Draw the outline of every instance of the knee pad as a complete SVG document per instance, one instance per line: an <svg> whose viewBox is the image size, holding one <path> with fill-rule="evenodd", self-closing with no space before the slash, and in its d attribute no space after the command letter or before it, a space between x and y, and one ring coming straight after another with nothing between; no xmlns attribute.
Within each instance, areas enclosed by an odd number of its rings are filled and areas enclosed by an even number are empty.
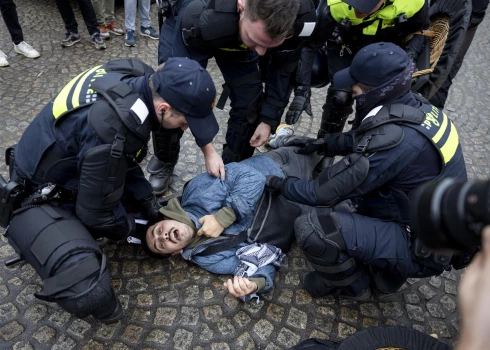
<svg viewBox="0 0 490 350"><path fill-rule="evenodd" d="M174 129L166 129L162 128L156 132L152 132L152 141L154 150L154 154L156 158L162 162L167 163L177 163L178 158L180 150L180 140L182 137L184 131L180 128ZM150 167L148 167L148 171L150 172Z"/></svg>
<svg viewBox="0 0 490 350"><path fill-rule="evenodd" d="M295 229L296 239L300 247L304 252L308 260L315 265L330 266L337 263L340 255L340 251L345 251L345 243L338 228L338 224L332 216L329 208L320 208L312 210L308 213L297 218L295 222Z"/></svg>
<svg viewBox="0 0 490 350"><path fill-rule="evenodd" d="M119 302L110 284L110 278L106 263L106 257L86 228L75 215L70 212L54 206L47 204L38 207L30 208L14 216L5 235L17 254L34 268L43 281L43 292L34 294L37 298L50 302L55 302L68 312L82 318L91 315L102 320L106 319L117 311Z"/></svg>

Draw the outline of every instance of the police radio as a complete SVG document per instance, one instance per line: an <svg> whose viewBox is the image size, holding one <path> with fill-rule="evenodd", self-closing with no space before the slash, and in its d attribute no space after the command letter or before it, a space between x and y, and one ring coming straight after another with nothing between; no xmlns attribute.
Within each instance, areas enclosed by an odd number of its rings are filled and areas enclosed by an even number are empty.
<svg viewBox="0 0 490 350"><path fill-rule="evenodd" d="M14 210L18 208L21 201L24 195L24 186L13 181L7 182L0 174L0 227L6 228L9 224L12 218Z"/></svg>

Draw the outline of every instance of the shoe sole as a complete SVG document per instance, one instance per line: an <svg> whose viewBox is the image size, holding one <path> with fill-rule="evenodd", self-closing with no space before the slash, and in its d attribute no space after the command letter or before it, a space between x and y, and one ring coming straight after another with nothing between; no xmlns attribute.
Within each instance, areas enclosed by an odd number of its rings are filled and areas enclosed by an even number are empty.
<svg viewBox="0 0 490 350"><path fill-rule="evenodd" d="M135 44L129 44L125 43L125 46L130 47L134 47L137 45Z"/></svg>
<svg viewBox="0 0 490 350"><path fill-rule="evenodd" d="M40 56L39 52L38 54L33 56L25 54L25 53L17 51L14 47L14 51L18 54L20 54L28 58L36 58L40 57Z"/></svg>
<svg viewBox="0 0 490 350"><path fill-rule="evenodd" d="M0 64L0 67L5 67L9 66L9 65L8 61L5 65L5 63Z"/></svg>
<svg viewBox="0 0 490 350"><path fill-rule="evenodd" d="M63 43L62 41L62 46L67 47L73 46L75 44L81 41L81 38L80 38L76 40L68 43Z"/></svg>
<svg viewBox="0 0 490 350"><path fill-rule="evenodd" d="M96 49L101 50L106 49L105 43L104 45L100 45L94 44Z"/></svg>
<svg viewBox="0 0 490 350"><path fill-rule="evenodd" d="M124 35L124 32L118 32L111 30L110 29L110 33L114 34L115 35L120 36Z"/></svg>
<svg viewBox="0 0 490 350"><path fill-rule="evenodd" d="M339 293L339 297L346 299L349 299L359 301L365 301L369 299L370 299L371 295L372 295L371 288L368 288L365 292L357 296L348 296L340 294Z"/></svg>
<svg viewBox="0 0 490 350"><path fill-rule="evenodd" d="M146 37L147 37L153 40L157 40L160 38L158 37L153 37L148 34L146 34L142 32L141 31L140 35Z"/></svg>

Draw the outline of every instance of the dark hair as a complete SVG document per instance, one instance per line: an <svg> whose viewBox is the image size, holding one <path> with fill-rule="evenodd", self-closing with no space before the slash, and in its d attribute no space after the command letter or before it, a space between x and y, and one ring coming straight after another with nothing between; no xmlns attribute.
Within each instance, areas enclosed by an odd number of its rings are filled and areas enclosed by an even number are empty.
<svg viewBox="0 0 490 350"><path fill-rule="evenodd" d="M296 20L296 13L298 12L300 4L298 0L246 0L244 15L248 17L253 22L260 20L262 20L266 34L273 40L286 38L293 30L293 26Z"/></svg>

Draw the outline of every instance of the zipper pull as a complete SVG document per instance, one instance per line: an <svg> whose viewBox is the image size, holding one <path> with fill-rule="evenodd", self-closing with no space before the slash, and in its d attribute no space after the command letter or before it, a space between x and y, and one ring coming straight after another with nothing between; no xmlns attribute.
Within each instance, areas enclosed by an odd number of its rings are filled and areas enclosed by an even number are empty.
<svg viewBox="0 0 490 350"><path fill-rule="evenodd" d="M344 53L344 51L345 45L342 45L340 52L340 57L343 57Z"/></svg>
<svg viewBox="0 0 490 350"><path fill-rule="evenodd" d="M352 55L352 51L350 49L347 45L344 45L345 48L350 55Z"/></svg>

